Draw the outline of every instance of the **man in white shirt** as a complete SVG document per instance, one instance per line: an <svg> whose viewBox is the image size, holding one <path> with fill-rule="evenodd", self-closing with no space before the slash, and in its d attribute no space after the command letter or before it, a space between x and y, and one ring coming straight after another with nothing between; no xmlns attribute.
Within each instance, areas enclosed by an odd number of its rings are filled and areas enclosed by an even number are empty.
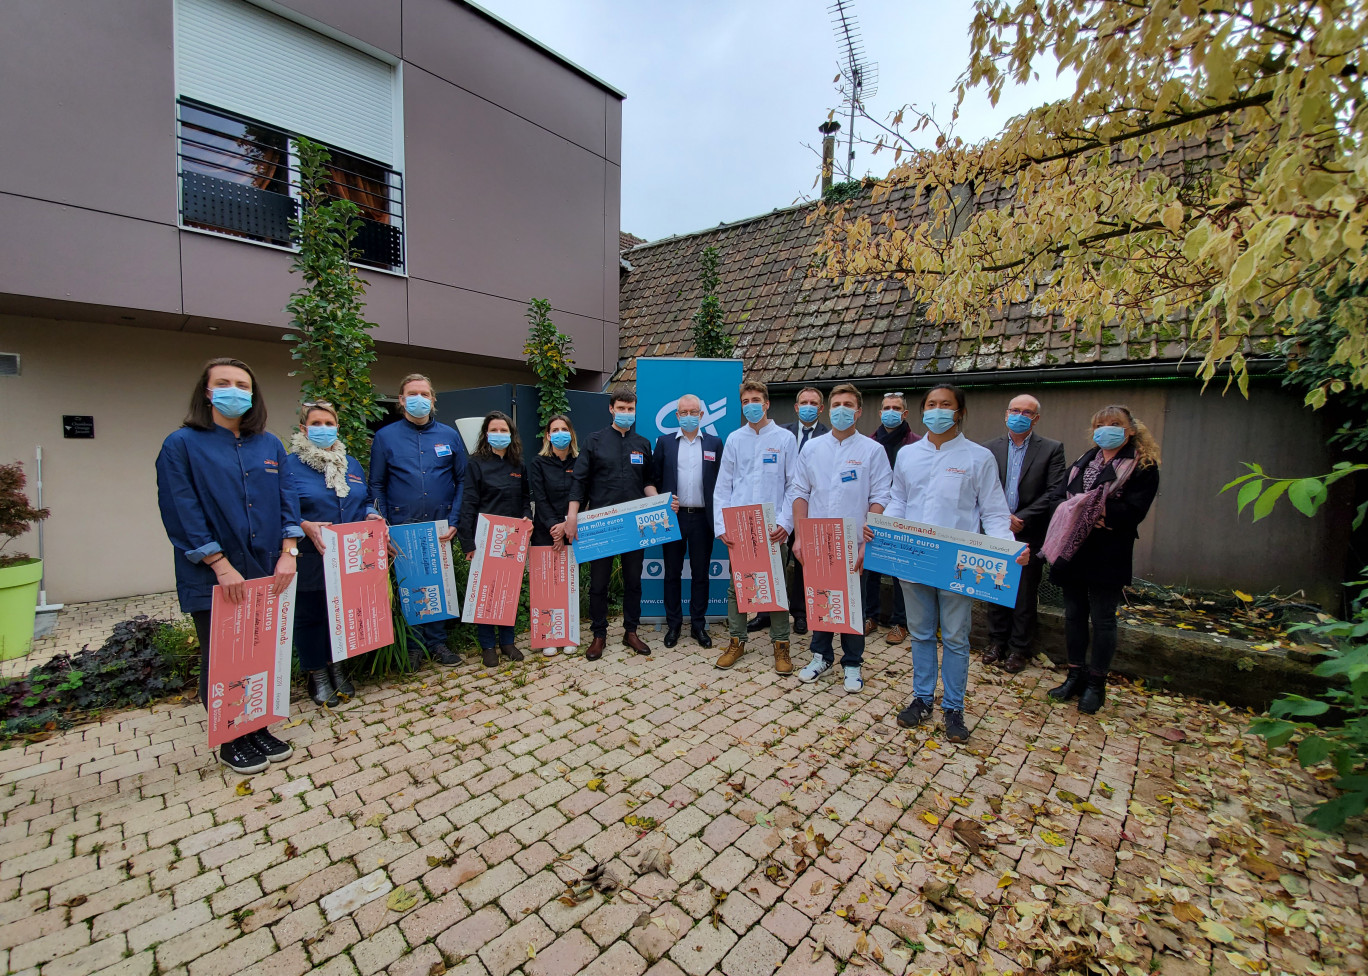
<svg viewBox="0 0 1368 976"><path fill-rule="evenodd" d="M690 633L695 642L706 649L712 647L706 621L710 584L709 572L713 545L713 492L723 452L721 439L702 430L703 402L694 394L684 394L678 398L676 414L679 430L674 434L663 434L657 439L652 456L656 483L661 491L673 494L672 508L678 514L681 539L662 546L664 568L663 593L666 615L665 647L677 646L683 621L682 604L683 567L687 553L690 566Z"/></svg>
<svg viewBox="0 0 1368 976"><path fill-rule="evenodd" d="M727 437L714 496L714 533L728 546L733 545L726 532L723 510L727 507L768 503L773 504L777 526L771 535L772 541L781 543L788 539L793 527L791 508L787 496L798 458L797 442L791 433L768 418L769 400L766 384L748 379L742 384L740 392L742 410L746 423ZM739 612L734 583L728 589L729 646L715 664L720 669L731 669L743 655L748 631L746 614ZM789 648L790 614L784 611L774 611L769 614L776 673L789 674L792 670Z"/></svg>
<svg viewBox="0 0 1368 976"><path fill-rule="evenodd" d="M863 530L857 574L863 565L863 543L873 536L866 524L868 513L882 513L890 498L892 474L883 446L856 430L855 424L861 414L862 400L859 390L851 384L840 384L831 390L829 414L832 429L829 434L811 441L801 455L790 495L797 538L795 554L805 562L803 521L808 518L850 518ZM865 642L864 634L841 634L845 691L853 694L863 688L861 669ZM802 682L813 682L834 665L833 634L815 630L811 639L812 661L797 675Z"/></svg>

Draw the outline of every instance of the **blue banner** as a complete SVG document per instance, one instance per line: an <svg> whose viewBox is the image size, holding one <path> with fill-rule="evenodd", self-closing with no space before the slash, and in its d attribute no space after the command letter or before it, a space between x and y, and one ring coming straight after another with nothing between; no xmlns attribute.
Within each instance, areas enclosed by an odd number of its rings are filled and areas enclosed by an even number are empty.
<svg viewBox="0 0 1368 976"><path fill-rule="evenodd" d="M867 521L875 538L866 544L863 569L961 594L982 601L1010 607L1016 604L1021 568L1014 560L1024 547L1024 543L878 515L870 514Z"/></svg>
<svg viewBox="0 0 1368 976"><path fill-rule="evenodd" d="M395 550L394 569L402 613L407 622L414 625L459 619L460 603L455 580L452 547L439 541L438 536L450 528L445 520L389 526L389 539Z"/></svg>
<svg viewBox="0 0 1368 976"><path fill-rule="evenodd" d="M573 551L578 564L679 540L681 535L677 516L671 510L672 494L645 497L633 501L586 511L579 515Z"/></svg>
<svg viewBox="0 0 1368 976"><path fill-rule="evenodd" d="M740 359L637 358L637 431L654 445L657 438L663 435L674 436L678 430L676 413L678 397L688 392L700 397L704 405L702 429L724 440L741 425L739 387L744 375L743 363ZM664 567L661 549L653 548L647 551L643 567L641 613L644 620L663 620L665 615L663 592ZM711 617L726 617L726 594L730 576L728 553L725 546L715 541L709 566L710 588L707 614ZM687 558L683 569L682 606L687 617L692 584Z"/></svg>

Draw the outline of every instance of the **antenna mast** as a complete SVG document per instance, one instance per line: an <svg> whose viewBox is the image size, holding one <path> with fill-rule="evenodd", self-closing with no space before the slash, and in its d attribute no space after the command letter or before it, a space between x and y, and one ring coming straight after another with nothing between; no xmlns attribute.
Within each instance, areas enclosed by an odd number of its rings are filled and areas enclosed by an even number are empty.
<svg viewBox="0 0 1368 976"><path fill-rule="evenodd" d="M848 150L844 176L848 180L853 178L855 119L858 108L862 108L864 100L877 94L878 64L867 58L860 30L853 9L853 0L835 0L829 8L840 55L840 91L849 108Z"/></svg>

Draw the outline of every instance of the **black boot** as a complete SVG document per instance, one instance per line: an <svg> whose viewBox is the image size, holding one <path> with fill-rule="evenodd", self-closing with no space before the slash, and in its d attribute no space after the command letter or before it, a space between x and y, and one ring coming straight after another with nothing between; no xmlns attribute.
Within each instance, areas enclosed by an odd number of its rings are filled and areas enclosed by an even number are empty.
<svg viewBox="0 0 1368 976"><path fill-rule="evenodd" d="M1094 714L1101 708L1105 701L1106 674L1089 673L1087 679L1087 685L1078 702L1078 712L1086 714Z"/></svg>
<svg viewBox="0 0 1368 976"><path fill-rule="evenodd" d="M340 703L336 689L331 679L330 669L326 668L307 672L307 685L309 697L318 705L336 709Z"/></svg>
<svg viewBox="0 0 1368 976"><path fill-rule="evenodd" d="M330 662L326 666L334 687L339 695L349 698L355 696L355 689L353 685L348 679L338 663Z"/></svg>
<svg viewBox="0 0 1368 976"><path fill-rule="evenodd" d="M1064 682L1048 691L1047 696L1051 699L1058 701L1065 701L1078 696L1083 692L1086 684L1086 672L1083 666L1070 665Z"/></svg>

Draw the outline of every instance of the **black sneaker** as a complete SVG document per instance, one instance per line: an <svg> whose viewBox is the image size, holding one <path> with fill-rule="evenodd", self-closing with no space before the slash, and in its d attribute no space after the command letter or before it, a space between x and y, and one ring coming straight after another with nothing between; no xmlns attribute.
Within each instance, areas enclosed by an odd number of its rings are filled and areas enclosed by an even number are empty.
<svg viewBox="0 0 1368 976"><path fill-rule="evenodd" d="M462 661L460 655L450 650L445 643L440 643L427 649L429 653L438 663L447 666L459 665Z"/></svg>
<svg viewBox="0 0 1368 976"><path fill-rule="evenodd" d="M221 745L218 754L220 763L237 773L247 775L261 772L269 768L269 760L251 742L247 735L235 740Z"/></svg>
<svg viewBox="0 0 1368 976"><path fill-rule="evenodd" d="M969 731L965 725L962 710L943 710L943 723L947 740L951 742L960 743L968 742L969 737Z"/></svg>
<svg viewBox="0 0 1368 976"><path fill-rule="evenodd" d="M287 743L275 737L263 728L249 734L245 737L255 749L271 762L281 762L293 755L293 748Z"/></svg>
<svg viewBox="0 0 1368 976"><path fill-rule="evenodd" d="M913 728L921 725L932 715L933 707L930 703L914 697L908 704L897 716L897 726L904 728Z"/></svg>
<svg viewBox="0 0 1368 976"><path fill-rule="evenodd" d="M488 668L498 667L499 661L499 653L497 648L485 648L482 653L482 661L484 666Z"/></svg>

